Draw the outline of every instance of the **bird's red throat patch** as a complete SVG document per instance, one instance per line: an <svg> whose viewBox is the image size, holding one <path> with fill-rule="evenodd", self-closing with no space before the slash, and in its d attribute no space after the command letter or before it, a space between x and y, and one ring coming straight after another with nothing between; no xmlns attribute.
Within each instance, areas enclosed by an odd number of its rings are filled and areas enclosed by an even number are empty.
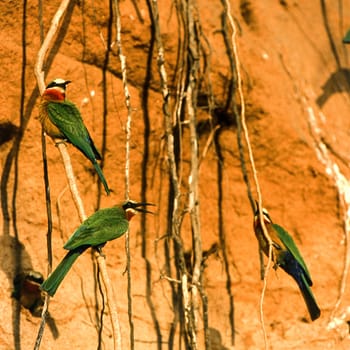
<svg viewBox="0 0 350 350"><path fill-rule="evenodd" d="M65 99L65 93L59 90L54 88L49 88L51 89L46 89L43 94L43 98L48 99L46 100L57 101L64 101Z"/></svg>

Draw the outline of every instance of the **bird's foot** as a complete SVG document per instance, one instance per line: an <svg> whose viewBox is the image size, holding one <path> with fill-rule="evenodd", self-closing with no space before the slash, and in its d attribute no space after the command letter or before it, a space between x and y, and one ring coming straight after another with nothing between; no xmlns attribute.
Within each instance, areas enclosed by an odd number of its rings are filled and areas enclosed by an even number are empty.
<svg viewBox="0 0 350 350"><path fill-rule="evenodd" d="M69 141L66 139L55 139L54 142L55 142L55 146L57 147L61 144L65 144Z"/></svg>
<svg viewBox="0 0 350 350"><path fill-rule="evenodd" d="M280 265L278 263L274 263L273 267L275 271L276 270L278 269Z"/></svg>
<svg viewBox="0 0 350 350"><path fill-rule="evenodd" d="M95 248L96 250L99 254L101 256L105 259L106 259L106 255L104 254L102 250L102 246L97 247Z"/></svg>

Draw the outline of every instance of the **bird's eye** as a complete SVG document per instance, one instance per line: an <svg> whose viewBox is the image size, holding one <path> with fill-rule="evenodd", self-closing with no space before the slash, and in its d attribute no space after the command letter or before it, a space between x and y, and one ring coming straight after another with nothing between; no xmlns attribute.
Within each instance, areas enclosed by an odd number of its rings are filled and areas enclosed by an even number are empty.
<svg viewBox="0 0 350 350"><path fill-rule="evenodd" d="M134 208L133 207L132 202L128 201L129 202L124 203L123 208L125 210Z"/></svg>
<svg viewBox="0 0 350 350"><path fill-rule="evenodd" d="M53 81L54 82L49 83L46 88L52 88L56 86L58 86L58 84L57 83Z"/></svg>

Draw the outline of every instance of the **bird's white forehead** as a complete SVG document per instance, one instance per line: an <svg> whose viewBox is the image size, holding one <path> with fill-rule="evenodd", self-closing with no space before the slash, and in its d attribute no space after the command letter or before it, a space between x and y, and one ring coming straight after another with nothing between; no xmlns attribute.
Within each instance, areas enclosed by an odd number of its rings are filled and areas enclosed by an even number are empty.
<svg viewBox="0 0 350 350"><path fill-rule="evenodd" d="M52 81L55 82L57 84L64 84L65 82L65 80L61 78L57 78Z"/></svg>
<svg viewBox="0 0 350 350"><path fill-rule="evenodd" d="M262 213L266 215L269 215L268 211L266 210L268 209L262 208Z"/></svg>
<svg viewBox="0 0 350 350"><path fill-rule="evenodd" d="M271 219L267 210L268 209L262 208L262 212L265 219L269 222L271 222Z"/></svg>

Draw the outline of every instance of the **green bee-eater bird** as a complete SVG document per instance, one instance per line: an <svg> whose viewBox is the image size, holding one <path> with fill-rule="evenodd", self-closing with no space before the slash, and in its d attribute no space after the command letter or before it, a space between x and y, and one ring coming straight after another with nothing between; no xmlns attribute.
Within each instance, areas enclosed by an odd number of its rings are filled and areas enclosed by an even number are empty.
<svg viewBox="0 0 350 350"><path fill-rule="evenodd" d="M48 84L42 96L39 108L39 119L46 134L55 139L65 140L71 143L81 151L92 163L96 170L96 171L104 186L106 193L109 194L110 190L97 160L101 160L101 156L89 134L89 133L83 122L79 109L71 102L66 99L66 87L71 81L58 78Z"/></svg>
<svg viewBox="0 0 350 350"><path fill-rule="evenodd" d="M79 226L77 230L73 233L64 246L69 251L60 263L40 287L51 296L55 294L57 289L77 258L89 247L100 248L108 241L121 237L128 229L130 219L135 215L138 210L140 212L151 213L143 207L154 204L134 202L130 200L119 205L109 208L101 209L94 213Z"/></svg>
<svg viewBox="0 0 350 350"><path fill-rule="evenodd" d="M311 289L312 283L311 277L306 265L292 237L280 226L273 223L266 209L262 209L264 223L267 231L272 241L272 259L274 263L274 269L281 267L287 274L291 275L298 285L307 306L312 321L316 320L320 315L320 310ZM263 232L260 221L259 210L256 210L254 221L254 230L259 243L260 248L267 257L269 254L269 243Z"/></svg>

